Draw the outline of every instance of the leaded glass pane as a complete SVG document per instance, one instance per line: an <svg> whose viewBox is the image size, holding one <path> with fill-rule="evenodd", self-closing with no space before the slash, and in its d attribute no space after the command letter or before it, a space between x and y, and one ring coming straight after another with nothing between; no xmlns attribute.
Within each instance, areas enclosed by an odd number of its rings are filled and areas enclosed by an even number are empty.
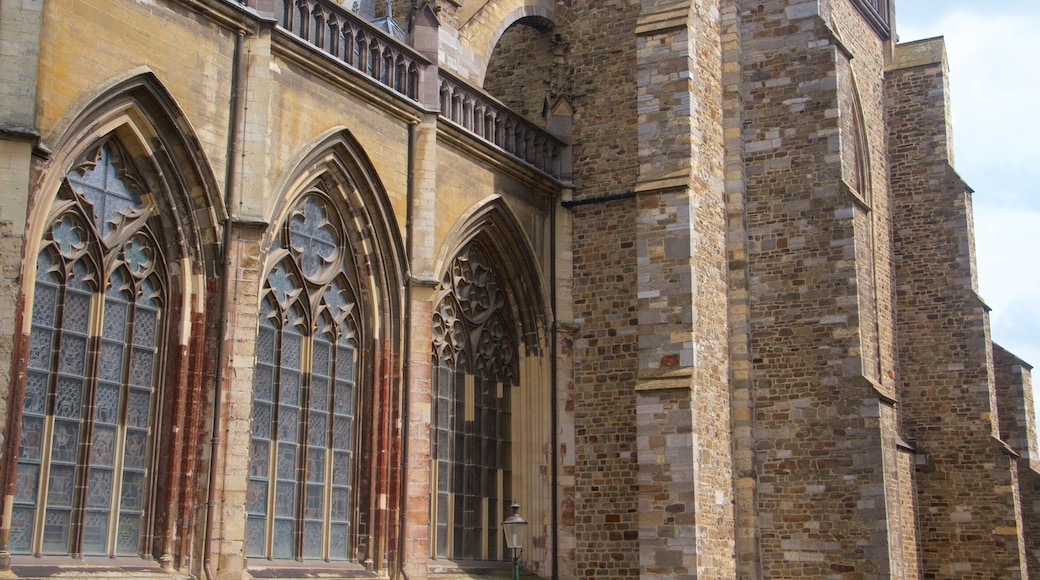
<svg viewBox="0 0 1040 580"><path fill-rule="evenodd" d="M143 507L144 477L144 473L128 472L124 472L123 477L123 483L121 497L121 508L124 510L139 510Z"/></svg>
<svg viewBox="0 0 1040 580"><path fill-rule="evenodd" d="M266 528L266 518L250 516L247 520L246 535L246 557L263 557L265 550Z"/></svg>
<svg viewBox="0 0 1040 580"><path fill-rule="evenodd" d="M48 493L49 505L61 508L68 508L72 506L74 496L75 470L72 466L56 466L51 469L48 484Z"/></svg>
<svg viewBox="0 0 1040 580"><path fill-rule="evenodd" d="M351 454L348 452L335 452L332 470L332 481L334 485L339 485L346 486L350 483L351 465Z"/></svg>
<svg viewBox="0 0 1040 580"><path fill-rule="evenodd" d="M95 404L95 420L100 423L111 424L116 424L118 417L119 393L119 387L111 384L99 384Z"/></svg>
<svg viewBox="0 0 1040 580"><path fill-rule="evenodd" d="M39 473L40 469L38 465L19 463L15 479L15 502L34 504L36 503L38 493Z"/></svg>
<svg viewBox="0 0 1040 580"><path fill-rule="evenodd" d="M124 458L124 468L144 470L146 466L147 446L147 432L145 431L127 428Z"/></svg>
<svg viewBox="0 0 1040 580"><path fill-rule="evenodd" d="M250 480L247 487L247 512L252 514L263 515L267 514L267 495L268 485L266 481Z"/></svg>
<svg viewBox="0 0 1040 580"><path fill-rule="evenodd" d="M43 418L23 416L19 444L19 457L23 459L36 460L40 460L42 452L43 434L44 423Z"/></svg>
<svg viewBox="0 0 1040 580"><path fill-rule="evenodd" d="M294 544L293 537L293 520L276 519L273 528L273 557L280 559L288 559L292 557Z"/></svg>
<svg viewBox="0 0 1040 580"><path fill-rule="evenodd" d="M154 310L139 305L134 321L133 330L134 337L133 344L137 346L152 347L156 345L156 338L158 318L158 312Z"/></svg>
<svg viewBox="0 0 1040 580"><path fill-rule="evenodd" d="M295 510L295 500L296 486L295 482L278 482L276 486L275 515L282 517L293 517Z"/></svg>
<svg viewBox="0 0 1040 580"><path fill-rule="evenodd" d="M151 387L154 365L154 351L134 348L131 355L130 376L130 384L139 387Z"/></svg>
<svg viewBox="0 0 1040 580"><path fill-rule="evenodd" d="M127 426L139 428L148 428L149 424L149 412L151 393L146 390L132 388L129 389L127 409Z"/></svg>
<svg viewBox="0 0 1040 580"><path fill-rule="evenodd" d="M270 462L269 455L269 443L265 441L255 439L251 441L250 452L250 476L266 479L269 475L269 466Z"/></svg>
<svg viewBox="0 0 1040 580"><path fill-rule="evenodd" d="M301 362L302 340L300 336L295 334L286 333L283 338L283 344L282 363L284 368L295 370L301 370Z"/></svg>
<svg viewBox="0 0 1040 580"><path fill-rule="evenodd" d="M322 557L323 529L322 521L315 522L309 521L304 523L304 557L310 559L317 559Z"/></svg>
<svg viewBox="0 0 1040 580"><path fill-rule="evenodd" d="M99 466L113 467L115 463L116 432L114 427L99 425L95 427L91 449L91 464Z"/></svg>
<svg viewBox="0 0 1040 580"><path fill-rule="evenodd" d="M291 408L283 407L279 413L278 424L278 440L286 442L296 442L298 439L299 418L297 409Z"/></svg>
<svg viewBox="0 0 1040 580"><path fill-rule="evenodd" d="M79 291L73 290L74 282L70 280L69 289L65 296L63 314L63 327L67 332L71 332L86 336L88 329L91 297L89 293L89 287ZM83 284L75 284L79 287Z"/></svg>
<svg viewBox="0 0 1040 580"><path fill-rule="evenodd" d="M328 342L315 338L313 346L312 367L310 372L324 377L329 375L330 367L330 361L329 350L331 346Z"/></svg>
<svg viewBox="0 0 1040 580"><path fill-rule="evenodd" d="M61 463L75 464L77 460L77 456L79 437L79 422L59 421L54 421L54 432L52 442L52 454L51 458L52 462Z"/></svg>
<svg viewBox="0 0 1040 580"><path fill-rule="evenodd" d="M70 216L66 215L52 228L51 234L52 238L57 244L59 251L66 256L70 256L83 247L85 240L85 234L79 220L74 219Z"/></svg>
<svg viewBox="0 0 1040 580"><path fill-rule="evenodd" d="M101 148L95 165L81 174L73 172L68 175L69 180L77 191L87 199L92 206L97 227L104 237L114 229L136 213L134 210L143 207L138 195L130 189L120 177L115 164L113 150L109 143Z"/></svg>
<svg viewBox="0 0 1040 580"><path fill-rule="evenodd" d="M323 487L319 481L319 485L310 484L306 486L306 491L303 517L307 519L318 519L323 517L324 498Z"/></svg>
<svg viewBox="0 0 1040 580"><path fill-rule="evenodd" d="M274 340L275 336L274 330L265 326L261 326L259 330L256 346L257 358L258 362L273 364L275 360Z"/></svg>
<svg viewBox="0 0 1040 580"><path fill-rule="evenodd" d="M351 449L351 439L352 423L350 419L344 417L336 416L334 419L333 446L336 449Z"/></svg>
<svg viewBox="0 0 1040 580"><path fill-rule="evenodd" d="M98 373L99 380L115 383L120 382L122 377L123 359L124 348L122 344L113 342L105 342L101 346L100 359Z"/></svg>
<svg viewBox="0 0 1040 580"><path fill-rule="evenodd" d="M28 368L44 371L49 371L51 366L52 346L52 339L53 335L51 330L34 326L31 332L30 341L28 363Z"/></svg>
<svg viewBox="0 0 1040 580"><path fill-rule="evenodd" d="M23 413L27 414L44 415L46 408L47 375L39 372L30 371L27 374L24 398L23 401Z"/></svg>
<svg viewBox="0 0 1040 580"><path fill-rule="evenodd" d="M278 447L277 467L276 478L284 480L295 480L296 474L296 446L282 443Z"/></svg>
<svg viewBox="0 0 1040 580"><path fill-rule="evenodd" d="M48 284L44 284L38 283L35 290L34 295L33 318L32 322L34 326L40 326L49 327L53 326L56 306L57 294L57 288Z"/></svg>
<svg viewBox="0 0 1040 580"><path fill-rule="evenodd" d="M306 276L313 277L322 272L337 255L338 239L334 226L329 219L329 210L316 197L308 197L295 209L290 219L289 230L290 245L299 257L301 269Z"/></svg>
<svg viewBox="0 0 1040 580"><path fill-rule="evenodd" d="M330 544L330 552L329 556L331 560L344 560L348 558L347 550L348 546L349 527L345 524L333 524L331 527L329 540Z"/></svg>
<svg viewBox="0 0 1040 580"><path fill-rule="evenodd" d="M328 409L328 379L322 376L316 376L312 375L310 390L310 409L318 411L324 411Z"/></svg>
<svg viewBox="0 0 1040 580"><path fill-rule="evenodd" d="M308 451L307 460L307 475L306 479L308 482L323 483L325 479L325 453L323 449L312 449Z"/></svg>
<svg viewBox="0 0 1040 580"><path fill-rule="evenodd" d="M12 517L9 544L11 553L28 553L31 549L32 534L35 524L35 508L16 507L12 509Z"/></svg>
<svg viewBox="0 0 1040 580"><path fill-rule="evenodd" d="M343 416L353 416L353 386L349 383L338 382L336 386L335 401L335 414Z"/></svg>
<svg viewBox="0 0 1040 580"><path fill-rule="evenodd" d="M279 304L285 304L289 296L293 295L297 288L296 283L285 262L280 262L268 276L268 283L275 293Z"/></svg>
<svg viewBox="0 0 1040 580"><path fill-rule="evenodd" d="M118 341L125 340L127 325L127 319L129 306L126 302L126 297L121 292L116 290L116 286L122 280L112 280L113 289L108 292L105 307L105 312L102 335L106 339ZM122 276L118 271L114 273L114 277L122 278Z"/></svg>
<svg viewBox="0 0 1040 580"><path fill-rule="evenodd" d="M86 355L86 348L87 342L86 337L69 334L63 334L59 351L59 372L77 376L81 376L85 373Z"/></svg>
<svg viewBox="0 0 1040 580"><path fill-rule="evenodd" d="M271 439L271 434L272 421L271 412L271 406L265 403L255 402L253 406L252 433L253 437L264 439Z"/></svg>
<svg viewBox="0 0 1040 580"><path fill-rule="evenodd" d="M48 509L45 516L42 550L44 553L57 554L64 554L68 552L69 546L69 537L71 512L67 510Z"/></svg>
<svg viewBox="0 0 1040 580"><path fill-rule="evenodd" d="M348 346L338 346L336 360L337 367L336 372L336 378L339 380L352 381L354 378L354 349Z"/></svg>
<svg viewBox="0 0 1040 580"><path fill-rule="evenodd" d="M281 378L281 386L279 398L279 402L283 405L289 405L294 407L298 407L300 403L300 388L301 376L296 372L283 370Z"/></svg>
<svg viewBox="0 0 1040 580"><path fill-rule="evenodd" d="M331 494L331 516L333 521L347 521L349 517L349 492L347 488L341 487L333 487Z"/></svg>
<svg viewBox="0 0 1040 580"><path fill-rule="evenodd" d="M112 480L113 474L111 470L106 469L90 468L87 484L87 506L93 508L108 508L111 503Z"/></svg>
<svg viewBox="0 0 1040 580"><path fill-rule="evenodd" d="M124 259L132 274L136 276L142 275L145 269L152 264L154 251L148 241L142 235L136 235L124 246Z"/></svg>
<svg viewBox="0 0 1040 580"><path fill-rule="evenodd" d="M108 513L104 512L96 512L88 511L85 520L83 536L83 550L85 554L92 555L102 555L106 554L109 517Z"/></svg>
<svg viewBox="0 0 1040 580"><path fill-rule="evenodd" d="M308 441L309 445L317 447L324 447L326 444L327 414L312 411L310 418L310 426L308 434Z"/></svg>
<svg viewBox="0 0 1040 580"><path fill-rule="evenodd" d="M120 554L127 555L133 555L138 554L139 549L141 517L136 514L127 514L121 513L118 520L116 552Z"/></svg>
<svg viewBox="0 0 1040 580"><path fill-rule="evenodd" d="M268 401L273 400L273 394L274 372L271 367L258 365L255 371L254 380L254 397L259 400L263 400Z"/></svg>

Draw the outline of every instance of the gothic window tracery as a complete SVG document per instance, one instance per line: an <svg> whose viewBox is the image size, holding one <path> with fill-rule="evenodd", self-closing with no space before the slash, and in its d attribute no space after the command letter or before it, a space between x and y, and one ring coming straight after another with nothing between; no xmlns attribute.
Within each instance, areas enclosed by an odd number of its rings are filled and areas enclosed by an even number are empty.
<svg viewBox="0 0 1040 580"><path fill-rule="evenodd" d="M280 560L299 559L352 560L356 545L354 489L357 421L356 393L359 362L359 311L338 213L322 191L314 190L305 195L292 210L276 240L272 258L278 261L266 278L257 340L247 508L246 557Z"/></svg>
<svg viewBox="0 0 1040 580"><path fill-rule="evenodd" d="M148 551L150 503L155 487L155 422L169 281L160 244L148 220L157 213L150 195L146 195L118 142L111 139L96 147L67 175L56 196L37 261L29 355L22 415L10 544L11 553L109 555L134 555Z"/></svg>
<svg viewBox="0 0 1040 580"><path fill-rule="evenodd" d="M456 256L442 282L433 321L434 411L434 430L431 453L435 485L431 509L433 516L431 549L433 557L492 560L501 558L499 527L505 505L512 499L511 422L511 388L518 385L519 377L516 334L508 300L487 250L474 240Z"/></svg>

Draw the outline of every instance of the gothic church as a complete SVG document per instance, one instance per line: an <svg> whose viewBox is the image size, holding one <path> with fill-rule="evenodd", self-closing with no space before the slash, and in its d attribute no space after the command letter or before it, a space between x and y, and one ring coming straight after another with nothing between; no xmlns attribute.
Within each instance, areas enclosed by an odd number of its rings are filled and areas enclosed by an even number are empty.
<svg viewBox="0 0 1040 580"><path fill-rule="evenodd" d="M5 0L0 5L0 570L5 577L207 578L511 578L514 554L525 578L1040 578L1040 477L1029 364L990 341L988 309L977 290L970 188L953 169L947 64L942 38L899 44L894 0ZM528 530L522 552L507 549L502 526L515 502Z"/></svg>

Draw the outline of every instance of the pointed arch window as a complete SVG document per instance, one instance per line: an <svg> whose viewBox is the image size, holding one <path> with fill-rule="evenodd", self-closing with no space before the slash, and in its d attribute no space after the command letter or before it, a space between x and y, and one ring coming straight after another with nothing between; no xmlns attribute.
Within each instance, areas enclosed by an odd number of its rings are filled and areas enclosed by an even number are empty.
<svg viewBox="0 0 1040 580"><path fill-rule="evenodd" d="M55 199L37 261L26 384L23 402L10 543L11 553L110 555L136 555L148 552L153 514L149 506L155 490L157 417L169 279L159 240L148 218L157 214L152 198L145 193L118 141L111 139L96 147L67 175Z"/></svg>
<svg viewBox="0 0 1040 580"><path fill-rule="evenodd" d="M433 556L441 558L494 560L503 557L498 523L504 518L504 508L513 497L512 480L511 389L519 383L518 357L515 325L506 293L500 284L488 251L478 240L464 248L453 261L440 286L441 296L434 314L433 368L434 426L431 454L435 490L431 497L433 519L431 549Z"/></svg>
<svg viewBox="0 0 1040 580"><path fill-rule="evenodd" d="M276 263L266 278L258 332L247 504L246 557L279 560L351 560L356 552L355 471L360 330L358 302L338 213L324 192L313 189L298 202L275 239L272 260Z"/></svg>

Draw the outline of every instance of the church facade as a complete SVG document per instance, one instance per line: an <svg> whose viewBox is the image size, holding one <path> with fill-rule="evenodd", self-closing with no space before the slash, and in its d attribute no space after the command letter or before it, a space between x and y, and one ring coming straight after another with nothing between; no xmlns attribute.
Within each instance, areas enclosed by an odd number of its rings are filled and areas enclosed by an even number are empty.
<svg viewBox="0 0 1040 580"><path fill-rule="evenodd" d="M507 577L513 570L501 527L515 502L529 529L520 564L525 576L548 578L1040 578L1040 480L1029 364L990 341L988 308L977 292L970 188L954 171L946 57L941 38L898 44L891 0L38 0L0 4L0 455L0 573L18 577L397 578Z"/></svg>

